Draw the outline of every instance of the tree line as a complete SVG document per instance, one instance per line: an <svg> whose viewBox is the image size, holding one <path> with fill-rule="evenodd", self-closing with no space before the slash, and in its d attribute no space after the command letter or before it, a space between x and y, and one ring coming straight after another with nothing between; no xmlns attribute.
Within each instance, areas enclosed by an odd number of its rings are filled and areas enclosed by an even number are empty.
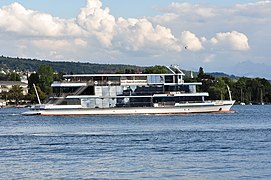
<svg viewBox="0 0 271 180"><path fill-rule="evenodd" d="M21 58L17 57L17 58L10 57L0 56L0 68L5 69L11 69L17 71L29 72L33 72L38 70L40 66L45 65L52 66L55 71L59 72L63 72L67 74L77 74L79 73L84 74L101 73L99 74L106 73L114 73L117 71L123 71L126 69L133 69L137 71L142 71L143 67L133 65L115 64L101 64L84 62L84 60L79 61L81 62L69 61L51 61L43 60L31 59Z"/></svg>
<svg viewBox="0 0 271 180"><path fill-rule="evenodd" d="M0 72L0 81L20 81L21 80L20 75L14 72L6 73L4 73Z"/></svg>
<svg viewBox="0 0 271 180"><path fill-rule="evenodd" d="M208 92L209 96L207 100L211 100L215 99L222 100L229 99L229 94L227 88L229 86L232 94L232 98L238 102L236 103L247 103L258 104L263 102L266 103L271 103L271 85L269 81L263 78L252 78L242 77L238 78L222 77L216 77L205 73L202 67L198 69L200 70L194 78L186 76L185 81L188 82L202 82L202 86L197 87L199 92ZM53 81L57 81L61 80L64 73L62 72L56 72L52 66L48 65L41 65L36 73L32 73L28 78L28 86L29 92L27 96L22 96L22 89L16 86L8 93L1 93L2 99L11 99L16 101L17 104L21 100L26 100L32 103L37 102L36 94L34 88L33 84L35 84L41 100L45 100L52 92L51 85ZM142 73L151 74L167 73L167 68L164 66L152 66L154 67L145 68ZM129 68L122 71L117 71L114 73L137 73L136 69ZM15 74L9 77L16 78Z"/></svg>
<svg viewBox="0 0 271 180"><path fill-rule="evenodd" d="M215 77L211 75L205 74L202 67L200 67L197 78L189 78L185 80L190 81L198 81L202 82L202 86L198 87L200 91L208 92L210 96L209 95L209 99L229 99L229 94L227 88L228 85L231 91L232 97L237 103L256 104L267 103L271 103L271 86L270 82L266 79L262 78L252 78L242 77L238 78L220 77Z"/></svg>

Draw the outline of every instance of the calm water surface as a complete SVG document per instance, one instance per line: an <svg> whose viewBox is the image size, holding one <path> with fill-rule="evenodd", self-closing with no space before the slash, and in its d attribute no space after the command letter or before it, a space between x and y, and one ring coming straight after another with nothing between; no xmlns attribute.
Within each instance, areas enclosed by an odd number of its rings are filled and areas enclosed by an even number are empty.
<svg viewBox="0 0 271 180"><path fill-rule="evenodd" d="M235 106L236 113L231 114L212 114L148 116L110 116L76 117L24 117L19 114L27 109L0 109L0 179L144 179L271 179L271 106Z"/></svg>

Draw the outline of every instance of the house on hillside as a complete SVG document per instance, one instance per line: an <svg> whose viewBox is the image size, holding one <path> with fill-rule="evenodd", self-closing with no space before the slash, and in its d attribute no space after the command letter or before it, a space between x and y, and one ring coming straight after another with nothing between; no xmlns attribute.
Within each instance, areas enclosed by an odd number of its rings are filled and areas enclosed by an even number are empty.
<svg viewBox="0 0 271 180"><path fill-rule="evenodd" d="M0 107L4 107L7 106L6 101L5 100L1 100L0 98Z"/></svg>
<svg viewBox="0 0 271 180"><path fill-rule="evenodd" d="M0 93L7 92L9 92L13 86L17 85L21 87L22 89L22 91L23 95L27 95L28 93L28 84L24 83L25 82L15 81L0 81Z"/></svg>

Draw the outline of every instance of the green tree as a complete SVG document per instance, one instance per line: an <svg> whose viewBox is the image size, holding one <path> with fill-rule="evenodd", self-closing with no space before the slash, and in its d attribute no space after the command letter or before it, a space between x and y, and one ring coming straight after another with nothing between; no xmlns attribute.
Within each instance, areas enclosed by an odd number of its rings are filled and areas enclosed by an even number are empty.
<svg viewBox="0 0 271 180"><path fill-rule="evenodd" d="M163 66L156 65L156 66L151 67L147 68L144 70L144 74L166 74L168 72L167 67Z"/></svg>
<svg viewBox="0 0 271 180"><path fill-rule="evenodd" d="M16 105L17 104L18 104L21 99L23 98L22 87L21 87L18 85L13 85L8 94L8 100L14 100Z"/></svg>
<svg viewBox="0 0 271 180"><path fill-rule="evenodd" d="M33 103L38 103L38 99L36 94L33 88L33 91L29 92L26 98L26 99L31 101ZM36 86L37 90L39 96L41 101L44 101L47 97L47 95L41 90L39 86Z"/></svg>
<svg viewBox="0 0 271 180"><path fill-rule="evenodd" d="M39 78L39 82L38 86L42 89L41 90L47 94L50 94L52 90L51 87L51 85L53 81L55 76L54 74L54 70L51 66L47 65L41 65L38 71Z"/></svg>
<svg viewBox="0 0 271 180"><path fill-rule="evenodd" d="M16 73L12 73L8 75L9 77L9 81L20 81L21 80L20 76Z"/></svg>
<svg viewBox="0 0 271 180"><path fill-rule="evenodd" d="M205 74L203 68L201 67L199 68L198 77L199 79L203 79Z"/></svg>
<svg viewBox="0 0 271 180"><path fill-rule="evenodd" d="M260 83L263 86L259 87L261 88L260 91L260 95L262 96L261 99L263 102L271 102L271 85L269 81L263 78L257 78L257 79Z"/></svg>
<svg viewBox="0 0 271 180"><path fill-rule="evenodd" d="M8 99L8 97L9 93L5 91L4 90L1 94L1 99L4 99L6 102Z"/></svg>
<svg viewBox="0 0 271 180"><path fill-rule="evenodd" d="M259 103L261 100L260 94L260 90L262 87L261 83L257 80L259 79L247 79L246 84L246 90L244 92L244 96L245 102L248 102L249 100L249 95L247 90L249 89L251 94L251 101L257 103Z"/></svg>
<svg viewBox="0 0 271 180"><path fill-rule="evenodd" d="M271 100L271 85L269 81L265 79L257 78L251 78L241 77L243 78L239 78L237 82L233 85L233 98L239 102L252 103L269 102L270 104Z"/></svg>
<svg viewBox="0 0 271 180"><path fill-rule="evenodd" d="M0 73L0 81L8 81L9 79L9 78L6 74L2 73Z"/></svg>
<svg viewBox="0 0 271 180"><path fill-rule="evenodd" d="M59 72L56 74L54 74L54 81L61 81L63 79L63 75L64 75L66 74L62 71L60 72Z"/></svg>
<svg viewBox="0 0 271 180"><path fill-rule="evenodd" d="M233 89L233 97L236 101L240 102L244 102L247 103L251 101L251 90L249 86L247 89L246 84L246 83L249 78L241 77L243 78L239 78L237 82L234 84ZM249 94L249 97L247 98L245 98L245 94Z"/></svg>
<svg viewBox="0 0 271 180"><path fill-rule="evenodd" d="M135 74L135 70L133 69L125 69L125 74Z"/></svg>
<svg viewBox="0 0 271 180"><path fill-rule="evenodd" d="M224 78L218 78L215 84L215 86L218 90L220 93L220 99L223 100L225 99L225 95L227 91L226 88L226 84L224 80L222 79Z"/></svg>
<svg viewBox="0 0 271 180"><path fill-rule="evenodd" d="M227 94L227 85L223 79L223 78L219 77L221 78L217 78L216 80L209 84L209 88L208 86L207 91L208 93L209 91L210 99L217 99L224 100Z"/></svg>
<svg viewBox="0 0 271 180"><path fill-rule="evenodd" d="M206 99L216 100L221 99L221 91L215 86L211 86L209 87L207 92L209 93L209 97Z"/></svg>
<svg viewBox="0 0 271 180"><path fill-rule="evenodd" d="M203 68L201 66L199 69L198 75L198 79L197 77L198 81L203 81L203 80L207 81L211 81L215 80L215 77L212 76L205 73L204 72Z"/></svg>
<svg viewBox="0 0 271 180"><path fill-rule="evenodd" d="M37 73L32 73L28 78L28 89L29 87L30 91L35 90L33 88L33 84L34 84L38 85L40 81L39 76Z"/></svg>

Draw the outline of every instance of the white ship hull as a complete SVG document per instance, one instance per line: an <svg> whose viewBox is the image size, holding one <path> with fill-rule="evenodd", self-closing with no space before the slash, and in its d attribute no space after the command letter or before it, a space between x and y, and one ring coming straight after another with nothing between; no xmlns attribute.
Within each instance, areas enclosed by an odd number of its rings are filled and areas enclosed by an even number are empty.
<svg viewBox="0 0 271 180"><path fill-rule="evenodd" d="M212 113L233 112L230 110L234 103L234 101L213 101L215 102L197 103L181 104L177 104L171 107L137 107L115 108L96 108L92 109L82 108L71 108L73 107L63 109L59 105L55 108L52 106L46 110L46 106L44 109L33 109L27 112L23 113L23 115L27 115L32 116L30 115L53 116L70 116L93 115L128 115L151 114L177 114L200 113Z"/></svg>

